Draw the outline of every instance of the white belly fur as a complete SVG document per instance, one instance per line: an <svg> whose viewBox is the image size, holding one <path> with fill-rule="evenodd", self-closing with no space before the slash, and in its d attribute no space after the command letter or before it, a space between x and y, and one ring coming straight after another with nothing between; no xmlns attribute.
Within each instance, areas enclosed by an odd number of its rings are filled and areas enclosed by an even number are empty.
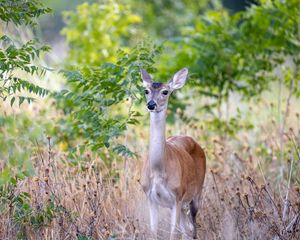
<svg viewBox="0 0 300 240"><path fill-rule="evenodd" d="M158 179L153 178L152 181L151 186L148 191L147 194L148 198L152 201L163 207L171 208L174 206L176 198L174 193L169 189L166 187L165 180L161 179L162 178Z"/></svg>

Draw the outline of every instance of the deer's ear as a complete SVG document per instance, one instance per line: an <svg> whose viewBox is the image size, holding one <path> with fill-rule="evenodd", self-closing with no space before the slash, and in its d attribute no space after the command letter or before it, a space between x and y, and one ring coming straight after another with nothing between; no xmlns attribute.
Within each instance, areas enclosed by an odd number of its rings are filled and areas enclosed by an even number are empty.
<svg viewBox="0 0 300 240"><path fill-rule="evenodd" d="M188 70L187 68L183 68L174 75L172 80L169 83L169 87L172 89L178 89L182 87L185 83L188 75Z"/></svg>
<svg viewBox="0 0 300 240"><path fill-rule="evenodd" d="M141 69L141 74L143 82L143 84L146 88L147 87L151 86L152 82L153 82L151 76L143 69Z"/></svg>

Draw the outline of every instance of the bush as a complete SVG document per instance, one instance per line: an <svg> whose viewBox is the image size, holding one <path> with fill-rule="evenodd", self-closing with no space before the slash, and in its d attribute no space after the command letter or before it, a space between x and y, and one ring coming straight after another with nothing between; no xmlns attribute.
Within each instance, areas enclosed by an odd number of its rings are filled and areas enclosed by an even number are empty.
<svg viewBox="0 0 300 240"><path fill-rule="evenodd" d="M87 147L97 152L101 152L103 147L109 147L111 142L116 138L123 134L126 129L128 124L135 124L139 123L137 119L141 114L132 109L134 102L139 101L142 90L140 78L140 67L147 69L151 72L155 70L153 66L154 59L161 50L158 46L145 45L141 44L134 48L128 53L120 50L118 53L118 59L116 63L105 63L98 67L84 67L76 71L63 71L64 75L67 79L69 85L73 87L69 90L65 89L55 95L59 105L64 111L66 115L65 121L60 122L68 129L67 133L69 141L76 139L82 139L84 144L80 144L82 150ZM134 154L124 146L115 144L113 149L118 153L131 156ZM128 108L122 110L121 104L126 104Z"/></svg>
<svg viewBox="0 0 300 240"><path fill-rule="evenodd" d="M62 34L65 35L70 48L67 61L68 65L76 64L80 64L92 66L98 66L102 64L106 61L115 63L117 60L116 58L117 50L123 47L125 51L129 40L135 37L136 31L135 24L141 23L141 18L137 15L133 14L128 5L111 2L105 4L95 3L92 4L84 3L78 6L75 12L64 12L64 18L67 26L62 30Z"/></svg>
<svg viewBox="0 0 300 240"><path fill-rule="evenodd" d="M0 90L0 96L3 101L9 99L12 106L17 99L20 106L25 100L29 103L35 99L30 96L23 95L25 91L41 96L48 94L48 90L37 85L24 76L30 76L37 75L42 76L45 72L47 70L36 63L39 58L41 53L48 52L50 48L47 46L37 46L37 40L31 40L25 43L15 40L7 35L2 35L0 38L0 81L1 85ZM27 25L34 26L36 23L36 18L43 14L51 12L49 8L44 8L38 0L28 1L9 0L0 2L0 19L6 23L12 23L16 26L23 25Z"/></svg>

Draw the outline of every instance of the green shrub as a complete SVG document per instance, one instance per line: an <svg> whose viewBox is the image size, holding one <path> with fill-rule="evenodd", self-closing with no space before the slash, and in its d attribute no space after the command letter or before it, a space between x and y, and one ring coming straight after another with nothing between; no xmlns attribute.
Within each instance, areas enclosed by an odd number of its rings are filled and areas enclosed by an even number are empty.
<svg viewBox="0 0 300 240"><path fill-rule="evenodd" d="M30 76L31 77L35 75L42 76L47 69L36 63L39 59L41 53L49 51L49 46L38 46L37 41L35 40L31 40L25 43L21 42L20 39L14 41L15 36L9 36L9 34L0 36L0 98L4 101L8 99L10 100L11 105L13 105L16 99L21 105L25 100L29 103L33 101L32 96L24 95L24 91L30 93L41 96L48 94L48 90L41 87L29 80L29 77L23 77L26 76ZM0 2L0 19L7 24L12 22L15 26L24 25L34 26L36 23L36 18L43 14L51 12L50 8L44 8L40 2L36 0L30 1L9 0Z"/></svg>
<svg viewBox="0 0 300 240"><path fill-rule="evenodd" d="M155 56L160 53L160 48L154 45L146 45L140 44L128 53L120 50L118 53L118 59L116 63L105 63L98 67L83 67L78 70L63 71L64 76L68 79L68 84L73 88L63 90L55 95L59 106L65 111L66 118L61 120L60 125L65 129L66 139L70 140L81 139L84 141L79 141L81 149L88 148L100 153L103 147L109 147L112 141L114 142L113 150L118 154L133 156L133 153L124 146L113 141L115 139L123 134L126 129L128 124L139 124L137 118L142 115L132 109L133 103L140 100L142 90L140 78L140 66L152 72L155 70L153 66ZM127 109L122 106L127 105Z"/></svg>
<svg viewBox="0 0 300 240"><path fill-rule="evenodd" d="M125 51L131 38L134 38L136 31L135 24L141 23L141 18L137 15L133 14L128 5L109 1L107 4L93 3L94 4L84 3L78 6L75 12L70 11L64 13L64 18L67 26L62 30L62 34L65 36L70 48L67 61L67 65L78 64L97 66L101 65L106 61L115 63L117 60L116 56L118 49L123 48Z"/></svg>

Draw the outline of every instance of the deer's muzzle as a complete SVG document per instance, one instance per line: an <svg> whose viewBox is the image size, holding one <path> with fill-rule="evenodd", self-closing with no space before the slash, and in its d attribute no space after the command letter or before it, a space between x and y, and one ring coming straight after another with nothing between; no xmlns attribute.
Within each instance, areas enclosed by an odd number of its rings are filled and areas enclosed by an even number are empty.
<svg viewBox="0 0 300 240"><path fill-rule="evenodd" d="M157 106L157 104L152 100L150 100L147 104L147 108L150 110L154 110Z"/></svg>

